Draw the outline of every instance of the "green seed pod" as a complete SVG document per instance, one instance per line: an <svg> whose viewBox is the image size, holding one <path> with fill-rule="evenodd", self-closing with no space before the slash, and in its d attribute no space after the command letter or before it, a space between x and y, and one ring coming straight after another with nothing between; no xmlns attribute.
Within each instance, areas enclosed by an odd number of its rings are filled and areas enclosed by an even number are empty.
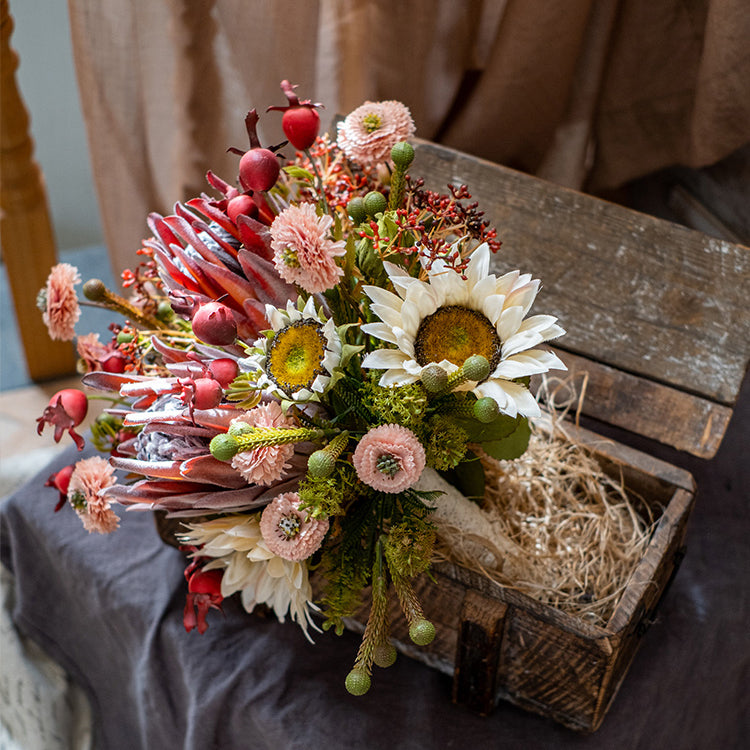
<svg viewBox="0 0 750 750"><path fill-rule="evenodd" d="M499 408L496 401L490 397L484 397L477 400L473 406L473 412L476 419L483 423L489 423L495 420L499 413Z"/></svg>
<svg viewBox="0 0 750 750"><path fill-rule="evenodd" d="M425 619L421 619L410 626L409 633L411 639L416 645L423 646L427 645L432 642L435 636L435 627L431 622Z"/></svg>
<svg viewBox="0 0 750 750"><path fill-rule="evenodd" d="M387 201L384 195L377 191L370 191L365 196L363 200L363 206L366 213L369 217L373 217L378 213L386 212L387 206Z"/></svg>
<svg viewBox="0 0 750 750"><path fill-rule="evenodd" d="M116 340L118 345L132 342L134 338L134 334L124 331L120 331L117 336Z"/></svg>
<svg viewBox="0 0 750 750"><path fill-rule="evenodd" d="M351 695L360 696L368 692L371 684L371 680L369 675L364 670L355 668L346 676L345 685L347 690Z"/></svg>
<svg viewBox="0 0 750 750"><path fill-rule="evenodd" d="M405 140L394 145L391 150L391 159L396 167L403 171L405 171L413 161L415 155L414 148Z"/></svg>
<svg viewBox="0 0 750 750"><path fill-rule="evenodd" d="M91 301L100 301L105 299L107 291L105 284L100 279L90 279L83 286L83 293L86 298Z"/></svg>
<svg viewBox="0 0 750 750"><path fill-rule="evenodd" d="M448 375L443 368L436 364L431 364L424 367L420 374L420 378L426 390L430 393L437 393L446 388L448 380Z"/></svg>
<svg viewBox="0 0 750 750"><path fill-rule="evenodd" d="M389 642L375 647L373 655L374 663L381 668L386 668L391 666L396 661L397 655L396 649Z"/></svg>
<svg viewBox="0 0 750 750"><path fill-rule="evenodd" d="M324 478L329 476L334 470L336 461L335 457L328 451L322 449L314 452L309 456L307 468L311 476L317 478Z"/></svg>
<svg viewBox="0 0 750 750"><path fill-rule="evenodd" d="M230 461L238 451L239 445L235 437L227 433L223 433L215 436L211 441L209 447L212 455L218 460L226 462Z"/></svg>
<svg viewBox="0 0 750 750"><path fill-rule="evenodd" d="M356 226L360 224L366 219L366 212L364 206L364 200L360 197L355 197L348 202L346 207L348 214Z"/></svg>
<svg viewBox="0 0 750 750"><path fill-rule="evenodd" d="M250 425L246 423L242 422L235 422L229 426L228 430L228 434L235 437L253 432L254 428Z"/></svg>
<svg viewBox="0 0 750 750"><path fill-rule="evenodd" d="M490 365L488 360L484 357L480 355L473 355L465 360L463 364L463 375L469 380L479 382L484 381L490 374Z"/></svg>
<svg viewBox="0 0 750 750"><path fill-rule="evenodd" d="M158 305L156 315L157 319L163 322L169 321L174 315L173 310L169 302L163 299Z"/></svg>

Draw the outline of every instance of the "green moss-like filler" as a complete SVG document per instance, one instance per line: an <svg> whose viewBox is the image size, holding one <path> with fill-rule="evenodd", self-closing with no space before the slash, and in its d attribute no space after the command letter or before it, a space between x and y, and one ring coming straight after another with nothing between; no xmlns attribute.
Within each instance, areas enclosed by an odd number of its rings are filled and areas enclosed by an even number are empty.
<svg viewBox="0 0 750 750"><path fill-rule="evenodd" d="M353 468L345 463L337 464L331 475L324 477L316 477L309 474L300 482L298 492L301 503L301 509L307 510L313 519L320 519L344 514L344 503L356 492L355 488L357 479Z"/></svg>
<svg viewBox="0 0 750 750"><path fill-rule="evenodd" d="M423 440L423 445L425 449L427 464L440 471L447 470L454 467L464 458L468 439L467 433L450 418L442 415L437 415L428 421Z"/></svg>
<svg viewBox="0 0 750 750"><path fill-rule="evenodd" d="M412 577L427 570L430 565L435 539L435 531L433 526L427 519L407 519L397 525L392 527L384 541L384 550L389 569L403 576Z"/></svg>
<svg viewBox="0 0 750 750"><path fill-rule="evenodd" d="M426 391L421 383L415 383L401 386L389 387L382 387L373 382L365 383L363 391L363 398L366 405L380 423L385 424L398 424L408 428L419 435L422 429L422 425L427 413L428 401Z"/></svg>

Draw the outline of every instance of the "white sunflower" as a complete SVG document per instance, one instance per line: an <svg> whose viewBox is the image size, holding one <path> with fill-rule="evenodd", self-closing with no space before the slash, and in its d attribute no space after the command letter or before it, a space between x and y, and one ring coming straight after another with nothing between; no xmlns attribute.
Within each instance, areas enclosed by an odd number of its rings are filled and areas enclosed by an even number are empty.
<svg viewBox="0 0 750 750"><path fill-rule="evenodd" d="M478 398L492 397L502 412L509 415L539 416L539 406L527 387L516 379L566 367L553 352L532 347L565 333L551 315L536 315L525 319L539 289L539 281L516 270L499 277L489 273L490 249L483 243L474 252L465 271L465 277L439 260L434 263L425 282L410 276L399 266L386 262L385 266L396 293L372 286L364 286L365 292L372 301L371 310L383 321L363 325L362 330L368 334L395 345L395 349L379 349L366 355L361 365L366 368L385 370L379 382L383 386L403 385L417 381L424 366L437 363L449 374L455 371L472 355L483 355L490 363L490 376L481 383L466 383L458 390L472 390Z"/></svg>
<svg viewBox="0 0 750 750"><path fill-rule="evenodd" d="M187 531L179 536L184 543L201 546L198 556L213 558L203 569L222 569L221 594L226 598L239 591L243 608L251 613L257 604L265 604L273 610L279 621L283 623L287 614L301 627L307 639L311 640L307 626L319 631L312 618L312 610L318 610L312 601L312 589L306 562L287 560L276 555L268 549L260 529L260 512L249 516L232 515L194 524L186 524Z"/></svg>
<svg viewBox="0 0 750 750"><path fill-rule="evenodd" d="M304 402L318 400L329 384L334 370L341 362L342 344L332 319L325 320L316 310L312 295L301 309L292 301L288 301L285 310L266 304L266 312L271 328L267 336L257 340L249 356L238 361L243 369L261 371L256 382L259 386L282 399Z"/></svg>

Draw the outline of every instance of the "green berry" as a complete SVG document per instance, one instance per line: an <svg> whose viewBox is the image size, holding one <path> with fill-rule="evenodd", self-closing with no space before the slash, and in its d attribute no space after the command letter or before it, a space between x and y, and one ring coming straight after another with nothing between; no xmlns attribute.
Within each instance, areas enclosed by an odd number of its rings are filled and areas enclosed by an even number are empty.
<svg viewBox="0 0 750 750"><path fill-rule="evenodd" d="M477 420L483 423L489 423L495 420L499 413L499 408L496 401L490 397L484 397L477 400L473 406L473 413Z"/></svg>
<svg viewBox="0 0 750 750"><path fill-rule="evenodd" d="M435 636L435 627L431 622L425 619L421 619L410 626L409 633L411 639L416 645L423 646L427 645L432 642Z"/></svg>
<svg viewBox="0 0 750 750"><path fill-rule="evenodd" d="M373 657L376 665L382 668L390 667L396 661L397 655L396 649L389 642L375 647Z"/></svg>
<svg viewBox="0 0 750 750"><path fill-rule="evenodd" d="M366 219L366 213L363 199L360 197L355 197L348 202L346 207L348 214L356 226L360 224Z"/></svg>
<svg viewBox="0 0 750 750"><path fill-rule="evenodd" d="M426 390L430 393L437 393L441 391L447 386L448 376L445 370L437 364L431 364L424 367L420 374L420 378Z"/></svg>
<svg viewBox="0 0 750 750"><path fill-rule="evenodd" d="M408 142L404 141L395 144L391 150L391 159L396 167L402 170L406 170L412 162L415 155L414 149Z"/></svg>
<svg viewBox="0 0 750 750"><path fill-rule="evenodd" d="M386 211L387 207L387 201L385 196L381 193L377 191L370 191L365 196L363 200L363 206L365 211L368 216L373 217L378 213L382 213Z"/></svg>
<svg viewBox="0 0 750 750"><path fill-rule="evenodd" d="M346 676L345 684L347 691L353 695L360 696L368 692L371 682L370 676L363 670L359 669L354 669Z"/></svg>
<svg viewBox="0 0 750 750"><path fill-rule="evenodd" d="M162 300L157 307L156 317L161 321L165 322L171 319L174 315L173 310L169 302L165 300Z"/></svg>
<svg viewBox="0 0 750 750"><path fill-rule="evenodd" d="M218 460L226 462L230 461L238 451L239 445L235 437L227 433L223 433L215 436L211 441L209 447L212 455Z"/></svg>
<svg viewBox="0 0 750 750"><path fill-rule="evenodd" d="M489 362L484 356L478 355L473 355L464 361L462 370L465 377L469 380L479 382L483 381L490 375L490 366Z"/></svg>
<svg viewBox="0 0 750 750"><path fill-rule="evenodd" d="M134 338L134 334L124 331L122 331L117 334L116 340L118 345L132 342Z"/></svg>
<svg viewBox="0 0 750 750"><path fill-rule="evenodd" d="M228 430L228 434L235 437L253 432L254 428L250 425L244 422L235 422L229 426Z"/></svg>
<svg viewBox="0 0 750 750"><path fill-rule="evenodd" d="M329 476L333 471L335 467L335 457L325 450L320 449L314 452L308 457L308 471L310 475L316 478L324 478Z"/></svg>

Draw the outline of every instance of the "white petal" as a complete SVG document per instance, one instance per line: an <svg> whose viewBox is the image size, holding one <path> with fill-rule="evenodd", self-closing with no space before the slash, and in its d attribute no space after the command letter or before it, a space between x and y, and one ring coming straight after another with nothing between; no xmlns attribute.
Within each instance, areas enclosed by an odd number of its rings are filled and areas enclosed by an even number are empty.
<svg viewBox="0 0 750 750"><path fill-rule="evenodd" d="M400 311L403 301L398 295L378 287L367 285L362 289L372 301L377 304L389 307L396 311Z"/></svg>
<svg viewBox="0 0 750 750"><path fill-rule="evenodd" d="M302 311L304 317L319 320L315 306L315 300L313 296L310 296L306 302Z"/></svg>
<svg viewBox="0 0 750 750"><path fill-rule="evenodd" d="M496 287L495 292L496 294L506 296L514 287L520 275L518 269L505 274L496 281Z"/></svg>
<svg viewBox="0 0 750 750"><path fill-rule="evenodd" d="M400 328L396 327L392 329L397 340L395 342L401 351L407 354L411 357L415 357L414 348L414 336Z"/></svg>
<svg viewBox="0 0 750 750"><path fill-rule="evenodd" d="M497 331L501 341L505 342L516 333L523 319L524 314L522 308L518 306L512 306L504 309L496 325Z"/></svg>
<svg viewBox="0 0 750 750"><path fill-rule="evenodd" d="M385 323L392 327L402 326L401 312L393 309L392 307L386 305L376 304L371 304L371 311L375 314Z"/></svg>
<svg viewBox="0 0 750 750"><path fill-rule="evenodd" d="M466 275L470 285L473 286L477 284L489 274L490 256L490 250L487 243L483 243L473 251L472 255L466 270Z"/></svg>
<svg viewBox="0 0 750 750"><path fill-rule="evenodd" d="M551 369L567 369L553 352L542 350L529 350L504 359L493 372L492 377L513 379L535 374L542 374Z"/></svg>
<svg viewBox="0 0 750 750"><path fill-rule="evenodd" d="M483 308L484 302L488 296L494 295L495 289L495 279L494 275L484 277L475 284L469 284L470 293L469 296L469 303L472 308L479 310Z"/></svg>
<svg viewBox="0 0 750 750"><path fill-rule="evenodd" d="M369 353L362 359L362 367L370 369L383 369L398 368L402 367L405 361L411 358L406 354L398 350L390 349L380 349Z"/></svg>
<svg viewBox="0 0 750 750"><path fill-rule="evenodd" d="M379 386L384 387L400 386L413 383L417 381L418 377L407 373L402 369L391 369L384 372L379 381Z"/></svg>
<svg viewBox="0 0 750 750"><path fill-rule="evenodd" d="M491 323L496 327L502 313L505 299L503 295L491 294L485 298L481 305L481 310Z"/></svg>
<svg viewBox="0 0 750 750"><path fill-rule="evenodd" d="M394 344L398 343L392 327L384 323L380 322L381 323L371 323L362 325L361 330L366 334Z"/></svg>
<svg viewBox="0 0 750 750"><path fill-rule="evenodd" d="M405 331L414 339L417 333L421 319L417 305L409 301L405 301L402 306L401 311L401 322L399 326L401 328Z"/></svg>
<svg viewBox="0 0 750 750"><path fill-rule="evenodd" d="M537 294L539 286L539 280L534 280L529 283L519 288L513 290L506 298L506 305L510 306L515 305L522 307L524 316L528 312Z"/></svg>

